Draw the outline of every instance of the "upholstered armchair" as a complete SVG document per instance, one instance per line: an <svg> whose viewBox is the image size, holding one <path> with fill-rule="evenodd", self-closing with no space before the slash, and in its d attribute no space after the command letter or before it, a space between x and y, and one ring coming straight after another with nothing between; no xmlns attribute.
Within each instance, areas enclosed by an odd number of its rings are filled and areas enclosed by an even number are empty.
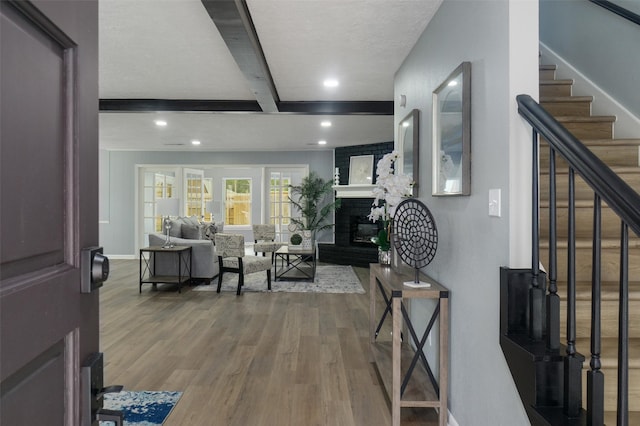
<svg viewBox="0 0 640 426"><path fill-rule="evenodd" d="M271 290L271 271L272 263L271 259L264 257L245 255L245 245L244 236L237 234L233 234L215 233L215 239L216 251L218 255L219 273L217 292L221 291L222 280L225 272L231 272L239 274L237 291L237 295L241 295L241 289L244 284L244 275L266 270L268 290Z"/></svg>
<svg viewBox="0 0 640 426"><path fill-rule="evenodd" d="M275 242L275 238L276 234L275 225L271 224L259 224L257 225L253 225L254 245L254 252L256 256L261 251L265 257L267 252L271 252L272 263L274 256L274 252L287 243Z"/></svg>

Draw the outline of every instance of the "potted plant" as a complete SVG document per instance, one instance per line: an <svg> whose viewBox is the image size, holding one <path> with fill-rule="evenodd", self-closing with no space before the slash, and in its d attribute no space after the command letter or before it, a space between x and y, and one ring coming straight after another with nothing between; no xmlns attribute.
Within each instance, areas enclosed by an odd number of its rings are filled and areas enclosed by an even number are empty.
<svg viewBox="0 0 640 426"><path fill-rule="evenodd" d="M333 192L332 186L334 181L326 181L320 177L314 172L310 172L308 176L304 177L299 185L289 185L290 191L289 200L300 212L302 218L291 218L291 222L296 225L298 229L311 231L314 240L318 231L332 227L334 223L328 223L329 214L341 206L341 199L337 199L326 202L326 200Z"/></svg>
<svg viewBox="0 0 640 426"><path fill-rule="evenodd" d="M405 198L410 196L413 183L411 177L400 173L396 174L394 168L394 163L398 158L398 152L394 151L383 156L377 164L376 173L376 183L373 193L375 197L368 218L374 222L378 220L382 221L382 226L377 236L371 238L371 241L378 246L379 252L379 262L388 266L391 262L391 237L392 219L398 204Z"/></svg>

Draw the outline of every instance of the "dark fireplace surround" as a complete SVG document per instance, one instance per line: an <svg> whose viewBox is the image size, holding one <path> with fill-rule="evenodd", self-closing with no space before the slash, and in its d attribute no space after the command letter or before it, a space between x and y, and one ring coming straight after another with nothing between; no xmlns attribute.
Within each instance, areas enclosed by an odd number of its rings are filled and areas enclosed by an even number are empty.
<svg viewBox="0 0 640 426"><path fill-rule="evenodd" d="M370 237L376 235L381 226L380 222L373 223L367 217L370 213L374 198L343 198L341 207L335 213L335 244L319 244L319 260L323 262L368 267L370 263L377 263L377 246L370 242ZM340 185L348 185L349 164L351 156L367 155L374 154L374 174L376 164L383 155L392 151L394 146L393 142L386 142L377 144L335 148L335 167L340 168Z"/></svg>

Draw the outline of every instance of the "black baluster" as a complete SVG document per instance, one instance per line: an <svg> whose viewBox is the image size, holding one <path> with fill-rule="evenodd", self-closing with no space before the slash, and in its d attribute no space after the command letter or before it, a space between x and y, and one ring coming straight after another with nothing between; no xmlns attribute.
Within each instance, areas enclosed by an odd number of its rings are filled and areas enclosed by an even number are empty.
<svg viewBox="0 0 640 426"><path fill-rule="evenodd" d="M534 129L533 134L533 158L532 195L532 284L529 293L529 308L530 312L529 323L529 335L533 340L538 341L542 340L544 319L543 315L544 289L540 287L539 282L539 180L539 175L538 154L539 150L538 141L538 133Z"/></svg>
<svg viewBox="0 0 640 426"><path fill-rule="evenodd" d="M591 426L602 426L604 423L604 376L601 370L601 362L600 358L601 350L601 203L600 196L596 194L594 198L593 237L592 264L592 290L591 335L591 350L590 371L587 372L587 424Z"/></svg>
<svg viewBox="0 0 640 426"><path fill-rule="evenodd" d="M564 366L564 413L570 417L576 417L580 414L582 391L582 361L576 354L576 293L575 252L576 248L575 239L575 173L572 167L569 167L568 178L568 220L567 275L567 345Z"/></svg>
<svg viewBox="0 0 640 426"><path fill-rule="evenodd" d="M547 294L546 307L547 322L546 326L547 334L547 348L550 350L558 350L560 346L560 299L557 293L557 251L556 196L556 177L555 150L550 147L549 180L549 294Z"/></svg>
<svg viewBox="0 0 640 426"><path fill-rule="evenodd" d="M628 300L629 283L628 280L628 228L627 224L623 222L621 226L620 278L619 303L619 330L618 353L618 389L617 412L617 426L628 426L629 422L628 391L628 343L629 339L628 320L629 311Z"/></svg>

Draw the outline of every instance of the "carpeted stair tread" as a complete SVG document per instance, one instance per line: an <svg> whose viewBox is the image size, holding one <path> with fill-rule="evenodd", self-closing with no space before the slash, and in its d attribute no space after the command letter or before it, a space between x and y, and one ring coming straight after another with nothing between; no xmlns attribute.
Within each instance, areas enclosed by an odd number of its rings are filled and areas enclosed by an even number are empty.
<svg viewBox="0 0 640 426"><path fill-rule="evenodd" d="M541 85L571 85L575 82L574 81L573 79L556 79L552 80L540 80L539 83Z"/></svg>
<svg viewBox="0 0 640 426"><path fill-rule="evenodd" d="M617 301L619 298L619 282L615 281L604 281L600 284L602 288L601 295L603 301ZM576 281L576 300L591 300L591 290L592 286L590 281ZM640 281L629 281L629 301L640 301ZM567 284L563 281L559 281L558 286L560 289L558 293L562 301L566 299L566 288Z"/></svg>
<svg viewBox="0 0 640 426"><path fill-rule="evenodd" d="M640 174L640 167L620 166L609 167L617 174ZM564 169L559 169L555 171L557 175L568 175L568 169ZM540 175L545 177L544 179L548 179L549 171L541 170Z"/></svg>
<svg viewBox="0 0 640 426"><path fill-rule="evenodd" d="M620 249L620 240L617 238L603 238L601 241L601 249ZM575 242L576 249L588 249L592 247L593 241L591 238L577 238ZM630 249L640 248L640 238L630 236L628 247ZM568 249L568 242L565 240L557 240L557 249ZM549 241L540 241L540 249L549 249Z"/></svg>
<svg viewBox="0 0 640 426"><path fill-rule="evenodd" d="M617 413L614 411L605 411L605 426L615 426L617 423ZM640 425L640 411L630 411L628 419L629 419L628 425ZM640 407L630 407L631 410L640 410Z"/></svg>
<svg viewBox="0 0 640 426"><path fill-rule="evenodd" d="M618 339L613 337L601 339L601 358L602 368L617 368L618 362ZM629 346L628 350L629 356L629 369L640 369L640 338L629 338ZM576 347L579 353L585 356L584 368L589 368L589 362L591 354L590 347L590 338L578 338L576 341Z"/></svg>
<svg viewBox="0 0 640 426"><path fill-rule="evenodd" d="M554 118L560 123L573 122L589 123L596 122L615 122L617 118L614 116L607 116L603 115L595 116L559 116Z"/></svg>
<svg viewBox="0 0 640 426"><path fill-rule="evenodd" d="M570 103L571 102L590 102L593 100L593 96L544 96L540 98L540 103L542 104L546 102L550 103L551 102L557 103L564 102Z"/></svg>

